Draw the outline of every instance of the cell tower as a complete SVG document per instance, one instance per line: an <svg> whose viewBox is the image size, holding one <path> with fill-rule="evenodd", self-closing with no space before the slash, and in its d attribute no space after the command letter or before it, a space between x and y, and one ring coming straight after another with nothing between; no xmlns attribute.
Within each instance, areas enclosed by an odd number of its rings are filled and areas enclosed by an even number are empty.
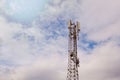
<svg viewBox="0 0 120 80"><path fill-rule="evenodd" d="M78 71L79 63L79 58L77 56L77 41L79 38L80 27L80 23L79 22L73 23L72 22L70 19L68 27L69 33L68 48L68 69L67 76L67 80L79 80L79 75Z"/></svg>

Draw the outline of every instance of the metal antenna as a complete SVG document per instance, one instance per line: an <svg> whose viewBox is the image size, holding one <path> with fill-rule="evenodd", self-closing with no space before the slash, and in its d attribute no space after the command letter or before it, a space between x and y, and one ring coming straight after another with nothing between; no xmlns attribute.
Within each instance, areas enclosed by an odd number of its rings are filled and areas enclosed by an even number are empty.
<svg viewBox="0 0 120 80"><path fill-rule="evenodd" d="M77 56L77 41L79 38L80 27L80 23L79 22L75 23L77 24L73 23L72 22L70 19L68 26L69 33L68 48L68 69L67 76L67 80L79 80L79 75L78 71L79 63L79 58Z"/></svg>

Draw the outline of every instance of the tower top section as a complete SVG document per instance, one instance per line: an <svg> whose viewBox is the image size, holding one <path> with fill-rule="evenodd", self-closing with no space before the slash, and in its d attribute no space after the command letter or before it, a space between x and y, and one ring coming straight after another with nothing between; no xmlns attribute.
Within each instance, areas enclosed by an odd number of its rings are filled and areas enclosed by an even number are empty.
<svg viewBox="0 0 120 80"><path fill-rule="evenodd" d="M80 26L80 22L76 21L78 22L72 22L70 19L68 23L68 28L70 32L76 32L76 34L79 38ZM73 30L74 29L74 31L70 31Z"/></svg>
<svg viewBox="0 0 120 80"><path fill-rule="evenodd" d="M80 22L76 21L78 22L75 23L70 20L69 19L68 25L68 29L71 28L73 27L71 26L76 26L78 31L80 31Z"/></svg>

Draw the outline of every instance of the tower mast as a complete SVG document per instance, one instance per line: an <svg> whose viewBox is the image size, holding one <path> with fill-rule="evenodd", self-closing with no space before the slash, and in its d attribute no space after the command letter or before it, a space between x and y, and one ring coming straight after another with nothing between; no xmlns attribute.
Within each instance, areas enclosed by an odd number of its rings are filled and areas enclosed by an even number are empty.
<svg viewBox="0 0 120 80"><path fill-rule="evenodd" d="M67 76L67 80L79 80L79 75L78 71L79 63L79 58L77 56L77 41L79 38L80 27L80 23L79 22L73 23L72 22L70 19L68 27L69 33L68 48L68 69Z"/></svg>

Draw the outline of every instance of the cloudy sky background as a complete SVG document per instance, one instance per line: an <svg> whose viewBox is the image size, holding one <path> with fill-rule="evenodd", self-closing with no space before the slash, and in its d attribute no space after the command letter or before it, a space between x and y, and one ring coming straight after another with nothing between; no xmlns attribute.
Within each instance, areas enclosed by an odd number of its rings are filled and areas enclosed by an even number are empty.
<svg viewBox="0 0 120 80"><path fill-rule="evenodd" d="M118 0L0 0L0 80L65 80L67 71L67 55L68 35L67 24L69 19L72 19L72 21L80 21L81 27L80 38L78 48L78 53L80 60L80 66L79 71L81 80L120 80L120 42L120 1Z"/></svg>

